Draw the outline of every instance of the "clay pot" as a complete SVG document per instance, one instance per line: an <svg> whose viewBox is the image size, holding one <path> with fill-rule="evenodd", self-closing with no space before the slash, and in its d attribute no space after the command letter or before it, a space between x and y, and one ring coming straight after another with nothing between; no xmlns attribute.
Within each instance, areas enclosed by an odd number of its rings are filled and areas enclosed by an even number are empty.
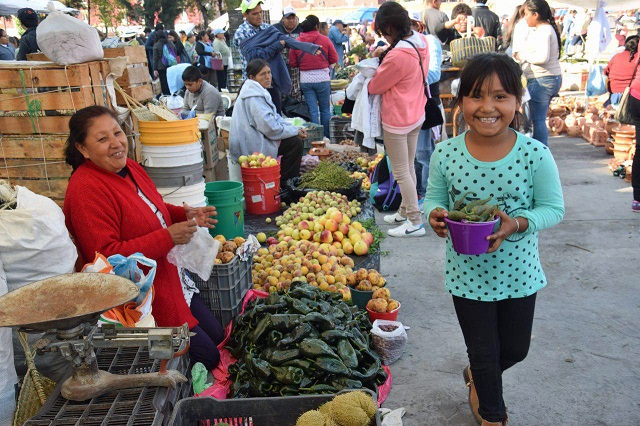
<svg viewBox="0 0 640 426"><path fill-rule="evenodd" d="M614 154L613 147L613 143L609 141L608 140L605 144L605 152L610 155L612 155Z"/></svg>

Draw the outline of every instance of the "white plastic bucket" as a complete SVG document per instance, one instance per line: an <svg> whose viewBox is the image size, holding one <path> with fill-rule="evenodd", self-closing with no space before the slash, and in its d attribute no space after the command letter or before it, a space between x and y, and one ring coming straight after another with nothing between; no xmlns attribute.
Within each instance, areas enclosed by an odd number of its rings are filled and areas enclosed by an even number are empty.
<svg viewBox="0 0 640 426"><path fill-rule="evenodd" d="M157 188L159 193L161 194L165 202L173 205L182 206L183 202L187 203L190 207L202 207L207 205L207 199L204 194L205 188L205 183L204 180L197 184L188 186L167 188Z"/></svg>
<svg viewBox="0 0 640 426"><path fill-rule="evenodd" d="M175 167L191 165L203 162L201 141L191 144L175 146L156 146L142 145L142 165L148 167Z"/></svg>

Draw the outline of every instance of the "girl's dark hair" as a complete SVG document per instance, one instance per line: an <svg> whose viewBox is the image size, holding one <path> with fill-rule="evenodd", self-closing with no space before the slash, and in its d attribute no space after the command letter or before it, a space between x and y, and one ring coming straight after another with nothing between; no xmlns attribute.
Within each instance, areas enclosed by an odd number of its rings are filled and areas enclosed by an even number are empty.
<svg viewBox="0 0 640 426"><path fill-rule="evenodd" d="M155 42L162 41L166 42L168 40L165 31L160 31L156 33L155 38Z"/></svg>
<svg viewBox="0 0 640 426"><path fill-rule="evenodd" d="M457 98L455 104L461 104L464 97L479 95L485 82L495 74L498 78L505 92L516 97L520 104L524 91L521 78L523 73L521 68L509 55L491 52L489 53L484 53L473 56L465 65L460 74L460 83ZM511 125L512 128L518 128L520 123L517 113Z"/></svg>
<svg viewBox="0 0 640 426"><path fill-rule="evenodd" d="M254 59L247 64L246 73L247 77L255 77L264 67L269 65L267 61L262 59Z"/></svg>
<svg viewBox="0 0 640 426"><path fill-rule="evenodd" d="M176 31L174 30L169 30L169 35L171 35L177 41L181 41L180 37Z"/></svg>
<svg viewBox="0 0 640 426"><path fill-rule="evenodd" d="M317 30L319 26L320 22L318 17L314 15L308 15L300 24L302 32L307 32Z"/></svg>
<svg viewBox="0 0 640 426"><path fill-rule="evenodd" d="M85 158L77 148L76 144L84 145L88 130L94 119L107 115L111 117L119 123L119 119L115 112L103 106L91 106L79 110L72 116L69 122L69 134L65 148L65 162L71 166L74 172L79 166L85 162Z"/></svg>
<svg viewBox="0 0 640 426"><path fill-rule="evenodd" d="M638 51L638 46L640 38L639 36L629 36L625 41L625 46L624 44L625 50L626 50L630 52L630 62L633 60Z"/></svg>
<svg viewBox="0 0 640 426"><path fill-rule="evenodd" d="M532 13L538 13L538 20L543 22L547 22L551 25L555 32L558 44L558 59L560 56L561 46L562 46L560 33L555 20L554 15L549 5L546 0L525 0L524 6Z"/></svg>
<svg viewBox="0 0 640 426"><path fill-rule="evenodd" d="M411 25L411 20L406 9L396 2L388 1L381 5L376 16L374 30L379 35L390 35L395 32L395 37L389 48L382 53L379 57L379 63L381 64L388 53L396 46L398 42L412 34Z"/></svg>
<svg viewBox="0 0 640 426"><path fill-rule="evenodd" d="M204 31L199 31L196 36L196 41L201 41L203 40L205 35L207 35L206 31L202 30Z"/></svg>

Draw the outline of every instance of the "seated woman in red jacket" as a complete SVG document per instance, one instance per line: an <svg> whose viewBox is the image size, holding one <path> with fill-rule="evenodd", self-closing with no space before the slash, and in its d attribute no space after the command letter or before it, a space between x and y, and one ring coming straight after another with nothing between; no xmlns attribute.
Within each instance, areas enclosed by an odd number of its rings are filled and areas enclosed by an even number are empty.
<svg viewBox="0 0 640 426"><path fill-rule="evenodd" d="M609 78L608 89L610 93L609 101L605 105L611 104L616 105L620 102L623 92L630 84L638 59L638 47L639 37L636 35L628 37L625 41L625 50L613 56L605 68L603 73Z"/></svg>
<svg viewBox="0 0 640 426"><path fill-rule="evenodd" d="M216 345L223 340L223 329L196 293L195 286L185 270L180 270L165 258L173 246L188 243L197 229L196 224L212 228L217 221L210 217L216 214L214 207L192 208L172 205L164 203L154 184L141 166L127 158L128 141L113 112L105 107L93 106L78 110L69 121L70 131L65 151L66 161L73 169L65 197L63 209L67 227L73 237L81 257L85 263L94 259L96 252L108 257L115 254L127 256L139 252L157 262L153 311L158 326L173 327L188 323L190 330L197 334L191 338L190 355L192 363L200 361L210 370L216 367L220 359Z"/></svg>
<svg viewBox="0 0 640 426"><path fill-rule="evenodd" d="M338 54L331 40L327 37L319 33L319 19L314 15L308 15L300 25L302 32L297 40L322 46L316 55L312 55L303 51L291 49L289 53L289 65L293 68L300 68L300 86L310 112L312 122L323 125L325 137L329 138L329 122L332 115L330 104L331 89L330 84L330 76L331 66L338 62Z"/></svg>

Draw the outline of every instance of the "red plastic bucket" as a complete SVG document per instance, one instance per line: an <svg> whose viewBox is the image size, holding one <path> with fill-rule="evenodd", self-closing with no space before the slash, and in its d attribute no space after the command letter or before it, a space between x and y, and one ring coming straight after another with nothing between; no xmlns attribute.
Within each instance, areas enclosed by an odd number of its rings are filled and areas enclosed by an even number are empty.
<svg viewBox="0 0 640 426"><path fill-rule="evenodd" d="M370 310L368 307L366 309L369 315L370 320L373 324L374 321L379 319L382 320L396 321L400 310L401 305L399 302L399 306L391 312L381 313Z"/></svg>
<svg viewBox="0 0 640 426"><path fill-rule="evenodd" d="M489 248L490 242L485 238L493 233L495 225L499 220L498 218L489 222L473 222L473 223L453 221L445 217L445 221L447 225L454 250L459 254L472 255L477 255L486 253Z"/></svg>
<svg viewBox="0 0 640 426"><path fill-rule="evenodd" d="M277 212L280 208L280 164L270 167L261 167L255 168L241 167L242 178L244 186L244 194L247 212L250 214L262 215Z"/></svg>

